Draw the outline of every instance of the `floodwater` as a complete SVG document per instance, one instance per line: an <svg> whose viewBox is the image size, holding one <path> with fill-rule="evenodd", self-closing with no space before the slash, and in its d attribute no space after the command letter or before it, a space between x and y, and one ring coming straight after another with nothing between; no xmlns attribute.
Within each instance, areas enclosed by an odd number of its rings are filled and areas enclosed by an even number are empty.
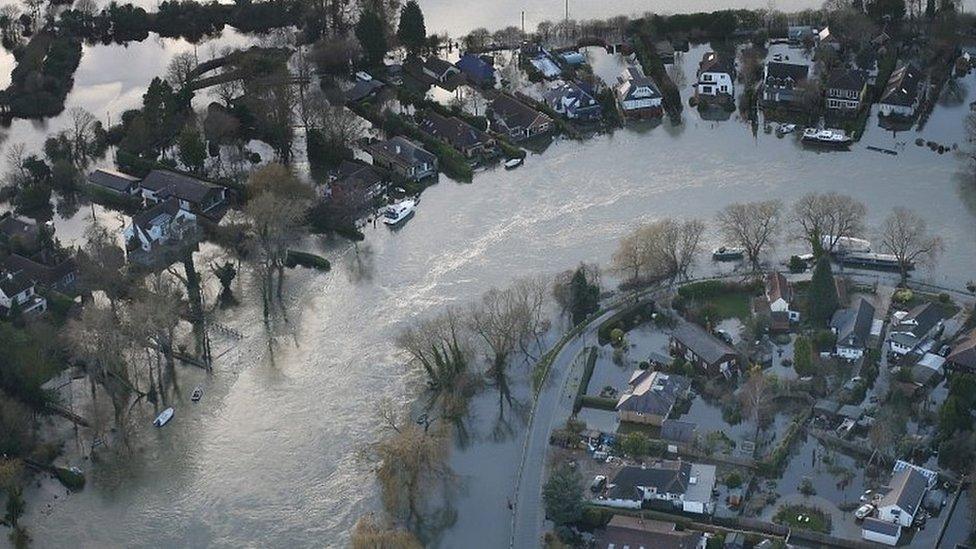
<svg viewBox="0 0 976 549"><path fill-rule="evenodd" d="M894 205L914 208L945 241L946 253L938 267L917 272L921 279L958 287L973 277L976 255L976 190L964 176L962 154L939 155L914 146L915 132L896 135L881 130L872 118L866 138L849 152L814 152L738 121L711 122L686 109L683 125L621 130L583 142L559 141L512 172L498 169L477 174L472 184L459 184L445 178L425 192L417 213L399 232L370 228L355 254L351 246L310 239L306 248L326 252L335 267L329 275L295 270L287 282L288 326L276 339L273 362L253 295L218 320L246 335L241 342L216 337L216 374L207 380L197 371L181 370L184 387L204 382L207 393L200 404L177 403L175 419L163 429L146 428L135 436L136 454L123 460L81 464L91 475L84 491L51 502L32 497L24 522L38 547L343 546L357 517L379 508L376 486L368 467L356 460L356 451L377 436L376 404L386 396L404 404L411 398L403 356L394 349L391 338L405 326L448 305L468 303L493 286L506 286L516 276L561 271L583 261L606 264L619 238L640 222L671 216L709 220L729 202L774 198L790 201L812 190L852 193L868 205L868 225L875 229ZM511 495L525 427L516 422L511 435L499 441L484 432L451 459L463 482L453 502L457 527L440 537L442 546L501 547L510 536L506 499ZM101 80L79 81L74 94L92 98L93 113L103 93L120 101L136 101L150 76L161 71L172 52L164 47L128 60L124 49L113 47L101 68ZM976 87L976 77L966 77L966 101L936 110L921 138L963 144L963 119ZM518 3L488 4L452 20L456 2L424 1L431 31L447 24L457 34L475 18L492 27L492 15L519 7ZM473 407L481 425L490 425L494 395L487 391ZM697 47L682 60L690 80L703 50ZM799 246L783 236L772 259L782 259ZM623 1L599 6L606 14L643 8ZM16 123L8 139L27 141L30 123ZM513 374L516 396L527 396L527 375ZM881 155L864 149L867 144L900 149L899 156ZM706 249L720 242L710 229ZM703 258L698 273L710 269Z"/></svg>

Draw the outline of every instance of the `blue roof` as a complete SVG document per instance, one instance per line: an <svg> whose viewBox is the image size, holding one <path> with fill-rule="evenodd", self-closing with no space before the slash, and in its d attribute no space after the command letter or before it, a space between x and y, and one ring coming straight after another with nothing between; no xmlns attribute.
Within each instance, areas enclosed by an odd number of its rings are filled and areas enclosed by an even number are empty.
<svg viewBox="0 0 976 549"><path fill-rule="evenodd" d="M456 65L464 74L478 81L484 81L493 79L495 71L493 67L478 56L471 54L465 54L459 60Z"/></svg>

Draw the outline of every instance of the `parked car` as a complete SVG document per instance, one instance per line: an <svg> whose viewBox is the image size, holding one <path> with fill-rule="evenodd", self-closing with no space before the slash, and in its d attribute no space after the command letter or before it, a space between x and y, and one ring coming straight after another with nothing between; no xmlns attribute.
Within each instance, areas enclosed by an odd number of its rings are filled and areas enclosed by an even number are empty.
<svg viewBox="0 0 976 549"><path fill-rule="evenodd" d="M602 475L596 475L590 485L590 490L594 493L598 493L602 491L606 485L607 481L606 476Z"/></svg>
<svg viewBox="0 0 976 549"><path fill-rule="evenodd" d="M938 354L943 357L947 357L950 353L952 348L948 345L944 345L939 349Z"/></svg>
<svg viewBox="0 0 976 549"><path fill-rule="evenodd" d="M873 504L864 504L859 507L854 513L855 518L858 520L862 520L872 514L875 508Z"/></svg>
<svg viewBox="0 0 976 549"><path fill-rule="evenodd" d="M874 494L873 490L866 490L859 498L861 502L867 502L873 500L874 496Z"/></svg>

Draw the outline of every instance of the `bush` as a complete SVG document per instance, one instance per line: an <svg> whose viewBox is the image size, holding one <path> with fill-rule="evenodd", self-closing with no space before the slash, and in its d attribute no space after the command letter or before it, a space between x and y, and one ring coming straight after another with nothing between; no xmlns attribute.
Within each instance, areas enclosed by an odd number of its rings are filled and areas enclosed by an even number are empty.
<svg viewBox="0 0 976 549"><path fill-rule="evenodd" d="M806 262L802 260L798 255L794 255L790 258L788 267L791 273L800 273L804 272L807 268Z"/></svg>
<svg viewBox="0 0 976 549"><path fill-rule="evenodd" d="M741 487L743 482L741 476L736 472L732 472L726 476L725 481L725 485L730 489L735 489Z"/></svg>
<svg viewBox="0 0 976 549"><path fill-rule="evenodd" d="M583 404L583 398L585 397L594 369L597 356L597 351L595 347L591 348L584 368L584 372L580 382L574 402L574 414L580 410Z"/></svg>
<svg viewBox="0 0 976 549"><path fill-rule="evenodd" d="M625 333L621 328L615 328L611 331L610 336L611 344L616 347L623 345Z"/></svg>
<svg viewBox="0 0 976 549"><path fill-rule="evenodd" d="M908 303L914 299L914 293L911 289L903 288L898 290L893 294L893 298L896 302L904 305Z"/></svg>
<svg viewBox="0 0 976 549"><path fill-rule="evenodd" d="M300 266L326 272L330 270L331 266L328 260L320 256L314 254L292 250L288 250L285 263L287 267L292 268Z"/></svg>
<svg viewBox="0 0 976 549"><path fill-rule="evenodd" d="M655 309L653 300L644 300L624 308L603 322L598 329L598 338L600 345L605 345L611 341L611 333L613 329L618 328L625 332L636 326L645 319L650 317L654 312Z"/></svg>
<svg viewBox="0 0 976 549"><path fill-rule="evenodd" d="M617 400L613 399L591 396L583 396L581 399L581 407L584 407L612 411L616 410Z"/></svg>

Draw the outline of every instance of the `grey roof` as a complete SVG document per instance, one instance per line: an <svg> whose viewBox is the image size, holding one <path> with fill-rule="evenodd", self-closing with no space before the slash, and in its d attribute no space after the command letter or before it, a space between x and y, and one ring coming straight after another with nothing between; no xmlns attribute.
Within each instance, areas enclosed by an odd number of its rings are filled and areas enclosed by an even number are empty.
<svg viewBox="0 0 976 549"><path fill-rule="evenodd" d="M709 51L704 54L702 60L699 64L699 68L698 73L699 75L705 72L720 73L725 73L734 76L735 72L734 63L732 59L727 56L713 51Z"/></svg>
<svg viewBox="0 0 976 549"><path fill-rule="evenodd" d="M901 106L909 106L915 103L919 90L920 76L917 70L910 64L906 64L893 71L881 96L880 103Z"/></svg>
<svg viewBox="0 0 976 549"><path fill-rule="evenodd" d="M548 116L504 94L498 94L492 102L491 107L494 116L500 118L508 128L527 128L531 126L541 117L548 119Z"/></svg>
<svg viewBox="0 0 976 549"><path fill-rule="evenodd" d="M863 410L861 407L854 405L845 405L840 407L837 411L837 415L855 420L860 419L863 414Z"/></svg>
<svg viewBox="0 0 976 549"><path fill-rule="evenodd" d="M877 533L898 538L900 535L901 526L896 523L884 521L873 517L868 517L863 520L862 527L863 530Z"/></svg>
<svg viewBox="0 0 976 549"><path fill-rule="evenodd" d="M896 332L889 335L889 340L902 346L910 348L914 348L919 342L918 338L910 333Z"/></svg>
<svg viewBox="0 0 976 549"><path fill-rule="evenodd" d="M903 327L918 337L923 337L943 319L942 309L933 303L928 302L912 308L900 322L899 329Z"/></svg>
<svg viewBox="0 0 976 549"><path fill-rule="evenodd" d="M767 84L771 79L776 82L780 82L790 80L795 83L807 79L809 72L809 67L803 64L799 64L778 62L769 62L766 66Z"/></svg>
<svg viewBox="0 0 976 549"><path fill-rule="evenodd" d="M638 370L630 382L631 389L620 396L616 409L620 411L628 411L648 415L666 416L671 410L678 398L689 390L690 381L683 376L648 370L642 371Z"/></svg>
<svg viewBox="0 0 976 549"><path fill-rule="evenodd" d="M649 549L695 549L699 544L703 535L699 532L688 530L678 530L674 523L621 515L615 515L603 530L596 535L596 547L603 549L630 547L636 549L642 547Z"/></svg>
<svg viewBox="0 0 976 549"><path fill-rule="evenodd" d="M813 409L817 412L832 415L837 413L841 405L837 402L832 400L826 399L821 399L816 402Z"/></svg>
<svg viewBox="0 0 976 549"><path fill-rule="evenodd" d="M89 175L88 180L91 183L98 186L109 188L118 192L125 192L135 185L139 183L139 178L118 171L107 169L97 169Z"/></svg>
<svg viewBox="0 0 976 549"><path fill-rule="evenodd" d="M835 89L860 92L864 87L867 81L867 76L863 71L852 69L846 69L841 68L832 70L828 76L826 87L828 89Z"/></svg>
<svg viewBox="0 0 976 549"><path fill-rule="evenodd" d="M347 100L354 102L359 101L368 97L383 87L384 83L374 78L368 81L360 80L350 89L344 93Z"/></svg>
<svg viewBox="0 0 976 549"><path fill-rule="evenodd" d="M212 184L190 176L166 170L152 170L143 180L140 186L155 192L162 198L173 196L192 203L201 203L212 192L219 187Z"/></svg>
<svg viewBox="0 0 976 549"><path fill-rule="evenodd" d="M660 92L652 80L646 76L640 68L633 65L629 65L618 78L619 84L617 90L617 95L622 102L630 99L639 88L648 88L651 94L641 99L650 99L662 97Z"/></svg>
<svg viewBox="0 0 976 549"><path fill-rule="evenodd" d="M50 285L60 282L68 275L76 271L77 267L74 258L68 258L53 265L44 264L29 258L14 253L3 259L2 268L10 272L22 274L38 283Z"/></svg>
<svg viewBox="0 0 976 549"><path fill-rule="evenodd" d="M8 273L0 275L0 289L9 299L25 290L34 286L34 282L22 273Z"/></svg>
<svg viewBox="0 0 976 549"><path fill-rule="evenodd" d="M343 160L336 172L336 178L333 184L341 187L343 186L363 189L368 190L384 182L386 178L377 168L364 162L358 161Z"/></svg>
<svg viewBox="0 0 976 549"><path fill-rule="evenodd" d="M912 467L908 467L893 474L890 484L890 491L882 497L878 505L880 507L894 505L906 512L914 514L920 506L928 486L928 481L924 476Z"/></svg>
<svg viewBox="0 0 976 549"><path fill-rule="evenodd" d="M455 65L445 60L435 57L429 57L424 64L425 68L441 76L445 75L448 71L461 71Z"/></svg>
<svg viewBox="0 0 976 549"><path fill-rule="evenodd" d="M864 348L869 337L875 310L874 306L862 297L854 307L838 310L834 315L831 321L831 327L835 329L837 334L837 345L855 348Z"/></svg>
<svg viewBox="0 0 976 549"><path fill-rule="evenodd" d="M404 166L417 166L425 163L432 164L436 161L436 156L427 151L417 144L412 141L401 136L396 136L388 140L375 142L366 147L372 155L379 155L383 156L391 161Z"/></svg>
<svg viewBox="0 0 976 549"><path fill-rule="evenodd" d="M717 364L727 357L736 355L735 350L723 341L710 334L703 328L693 323L681 320L672 333L673 338L692 351L710 365Z"/></svg>
<svg viewBox="0 0 976 549"><path fill-rule="evenodd" d="M132 217L132 224L147 232L152 226L170 222L180 210L180 204L178 198L172 197L158 203L154 206Z"/></svg>
<svg viewBox="0 0 976 549"><path fill-rule="evenodd" d="M37 226L32 223L26 222L17 218L12 215L6 215L0 218L0 233L8 238L13 238L17 237L26 238L33 238L37 236Z"/></svg>
<svg viewBox="0 0 976 549"><path fill-rule="evenodd" d="M691 463L678 461L665 461L646 468L631 466L624 466L613 479L611 483L613 486L607 495L612 499L643 499L637 488L655 488L658 493L684 494L687 489L691 473Z"/></svg>
<svg viewBox="0 0 976 549"><path fill-rule="evenodd" d="M486 133L455 117L446 117L432 111L427 113L419 125L422 130L433 136L443 140L455 148L462 149L482 145L491 141L491 137Z"/></svg>
<svg viewBox="0 0 976 549"><path fill-rule="evenodd" d="M669 419L665 419L662 424L661 429L661 438L668 441L677 442L688 443L694 440L695 434L697 430L697 424L693 422Z"/></svg>
<svg viewBox="0 0 976 549"><path fill-rule="evenodd" d="M976 328L975 328L955 342L951 352L947 358L947 361L958 367L969 369L976 369Z"/></svg>

